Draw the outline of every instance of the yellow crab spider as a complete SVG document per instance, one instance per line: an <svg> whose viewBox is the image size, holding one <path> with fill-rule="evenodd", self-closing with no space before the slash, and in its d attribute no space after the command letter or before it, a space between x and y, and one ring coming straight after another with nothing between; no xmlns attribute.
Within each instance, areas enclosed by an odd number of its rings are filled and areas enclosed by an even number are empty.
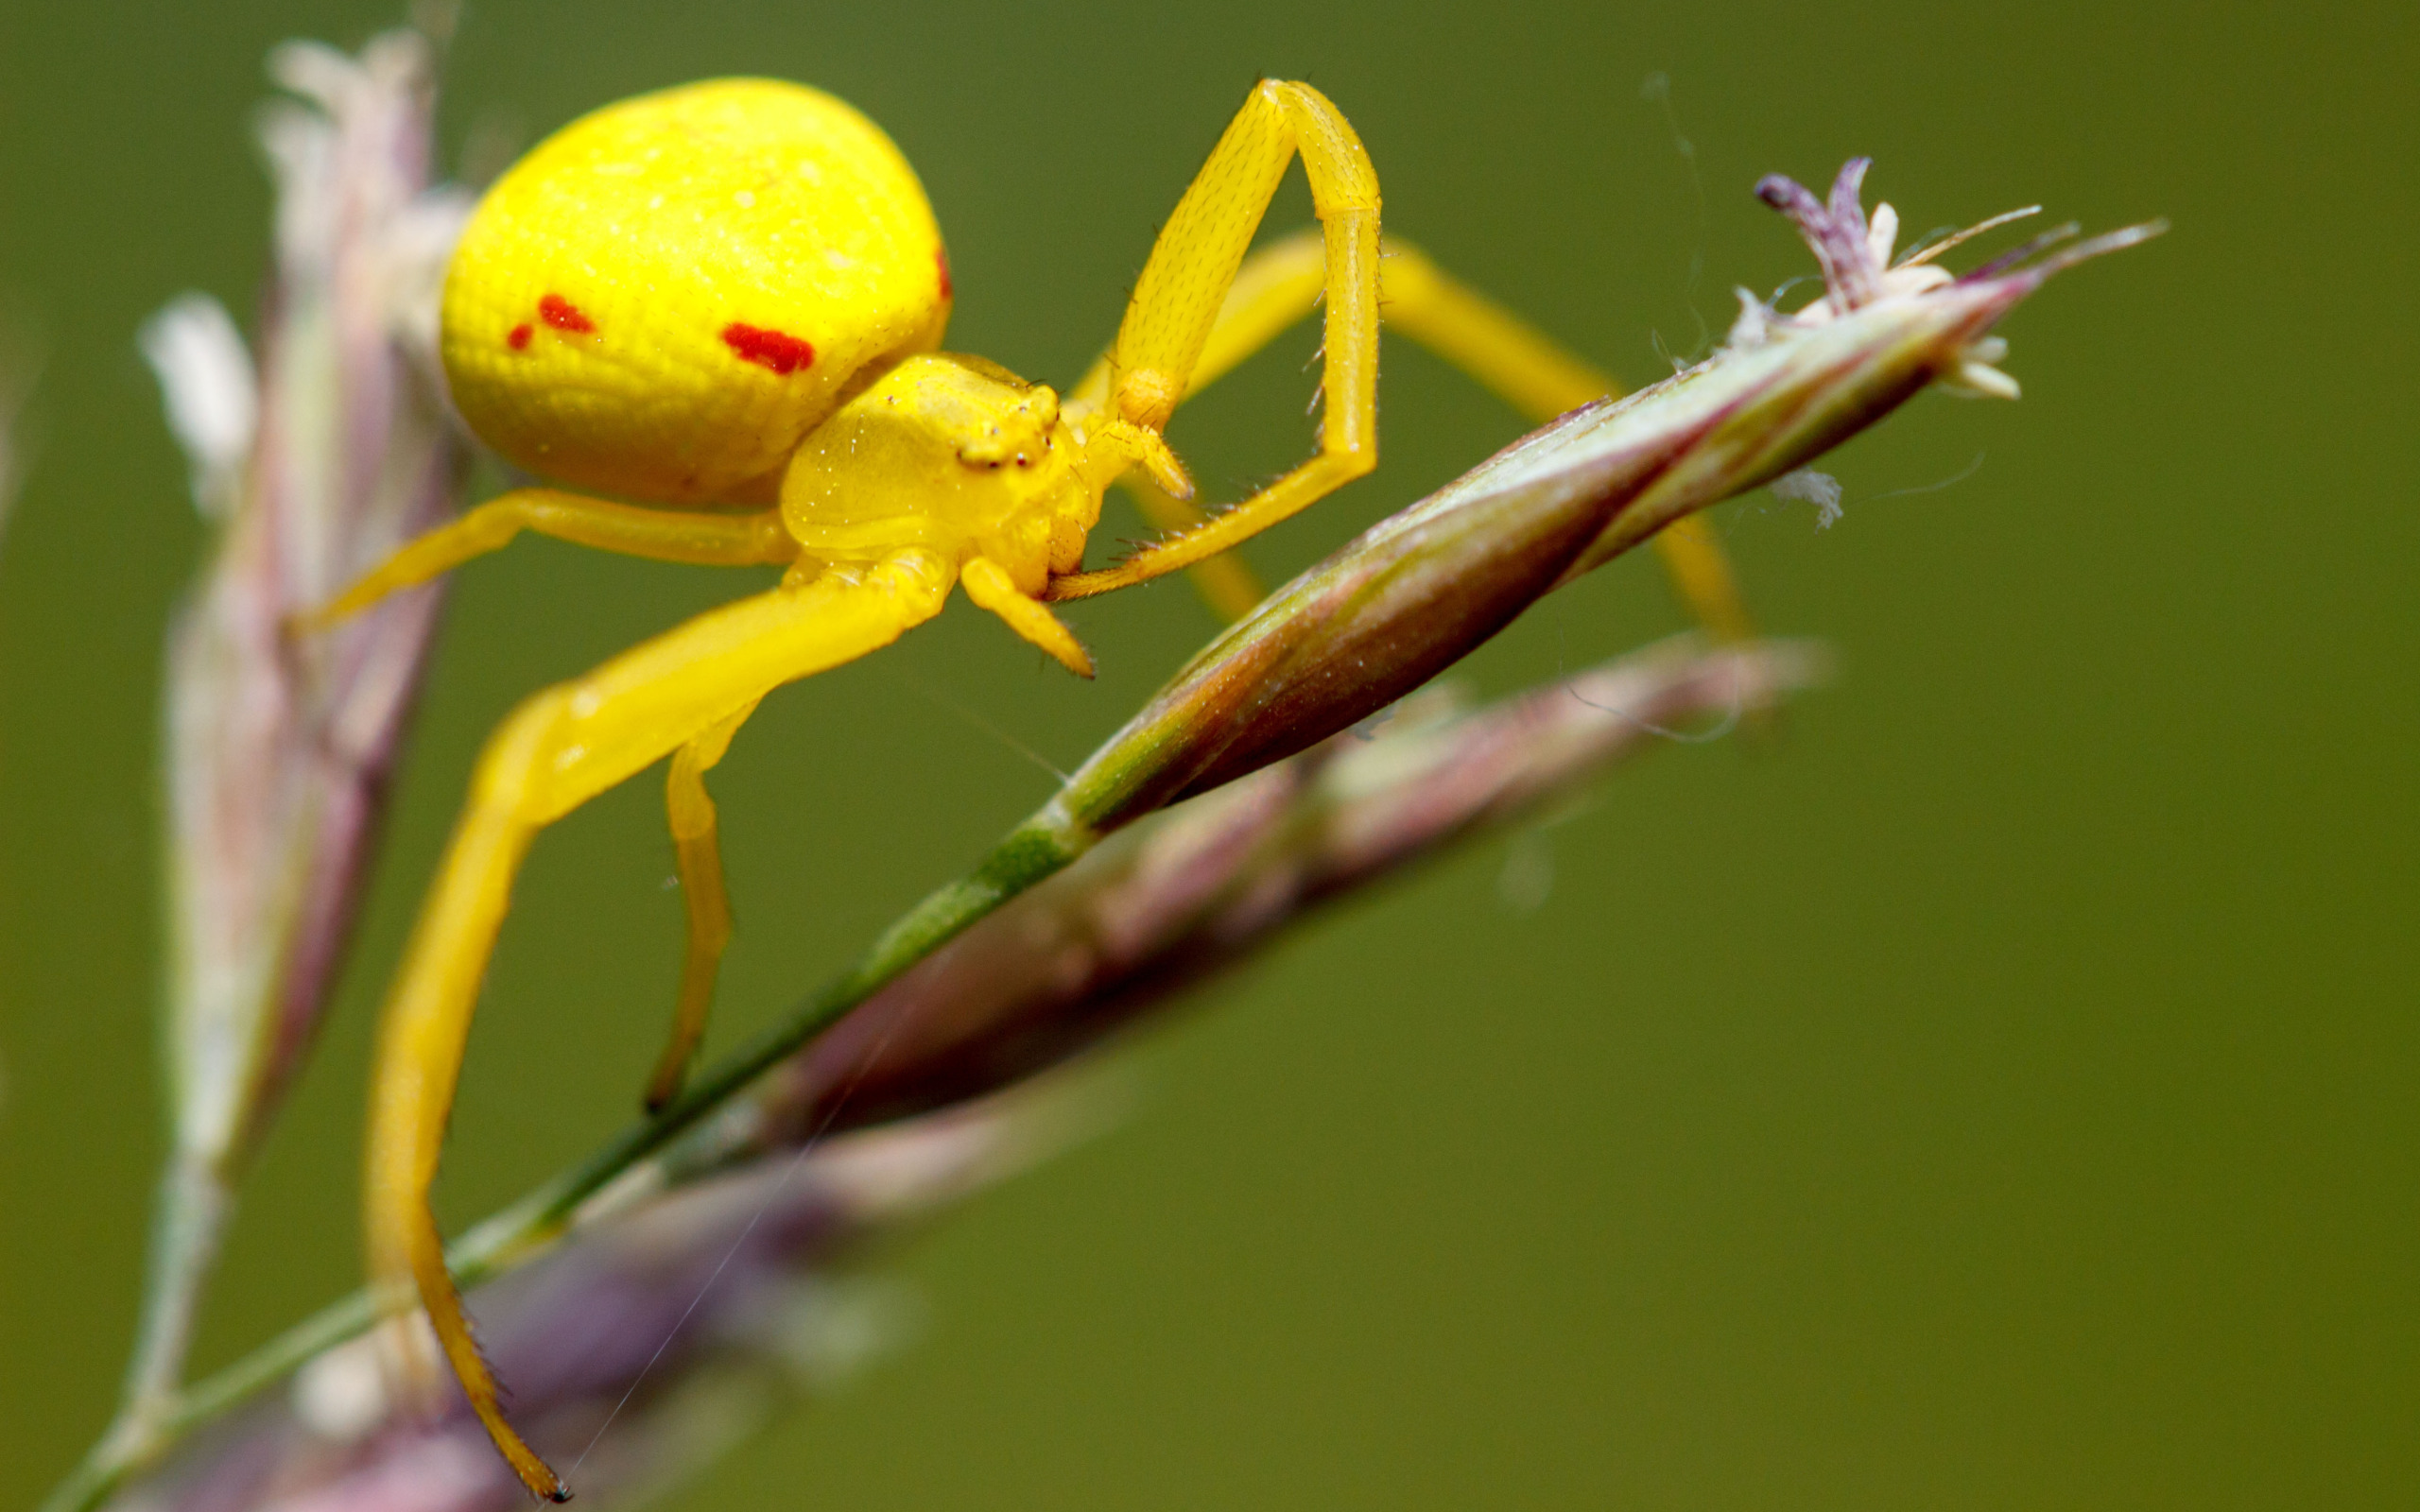
<svg viewBox="0 0 2420 1512"><path fill-rule="evenodd" d="M1372 469L1380 312L1537 418L1609 393L1608 381L1403 247L1380 248L1378 186L1361 142L1331 102L1304 83L1257 84L1160 233L1108 355L1064 399L984 359L938 351L953 297L946 251L914 172L881 130L842 101L793 83L736 78L688 85L613 105L563 128L496 181L465 227L443 290L441 352L455 402L475 433L531 473L641 505L548 487L515 490L416 540L302 623L323 626L533 530L600 549L683 563L785 566L780 585L707 612L522 704L492 736L384 1012L372 1108L365 1202L369 1263L381 1295L398 1308L415 1286L446 1358L492 1438L533 1494L562 1501L565 1486L508 1424L446 1267L428 1201L478 989L522 859L539 829L667 755L667 803L689 927L675 1023L647 1093L651 1108L671 1098L700 1035L730 922L706 773L768 691L864 655L940 611L952 586L1080 676L1090 658L1046 604L1145 581L1225 550ZM1323 417L1314 456L1213 520L1190 513L1191 483L1160 434L1180 402L1307 313L1324 297ZM1192 526L1101 572L1080 570L1105 487L1132 471L1148 513ZM1685 593L1719 630L1738 620L1720 555L1705 537L1680 534L1667 552ZM1322 230L1245 256L1267 205L1293 157L1303 160Z"/></svg>

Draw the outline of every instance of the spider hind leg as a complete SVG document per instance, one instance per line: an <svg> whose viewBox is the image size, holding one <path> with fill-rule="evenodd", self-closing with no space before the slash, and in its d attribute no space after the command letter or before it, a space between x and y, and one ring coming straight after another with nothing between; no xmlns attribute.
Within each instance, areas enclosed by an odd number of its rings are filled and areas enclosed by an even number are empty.
<svg viewBox="0 0 2420 1512"><path fill-rule="evenodd" d="M365 1234L375 1291L398 1300L416 1290L456 1376L488 1434L533 1495L562 1501L564 1485L509 1424L447 1266L429 1201L479 988L522 860L539 831L665 755L683 751L700 778L757 699L773 688L868 654L940 610L956 573L943 554L911 546L863 571L837 571L715 609L522 704L491 739L473 780L473 791L424 905L382 1019L367 1160ZM718 876L709 806L687 811L691 837L706 839L691 877ZM713 958L693 937L692 967Z"/></svg>
<svg viewBox="0 0 2420 1512"><path fill-rule="evenodd" d="M704 782L705 773L720 761L739 728L757 706L752 702L675 751L666 773L666 808L686 918L684 959L673 1026L644 1096L647 1112L659 1113L677 1094L704 1031L717 983L720 959L734 928L719 848L717 812Z"/></svg>

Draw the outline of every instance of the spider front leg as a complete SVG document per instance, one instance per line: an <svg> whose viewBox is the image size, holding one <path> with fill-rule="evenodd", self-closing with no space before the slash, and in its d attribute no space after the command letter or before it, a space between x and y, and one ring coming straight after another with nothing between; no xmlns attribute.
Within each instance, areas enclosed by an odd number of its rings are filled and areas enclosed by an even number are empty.
<svg viewBox="0 0 2420 1512"><path fill-rule="evenodd" d="M499 550L526 529L598 549L653 559L704 565L784 564L797 558L798 545L784 528L777 509L735 514L637 507L545 487L513 490L475 507L409 541L328 603L298 617L295 627L305 633L322 629L366 609L390 593L425 582L478 557Z"/></svg>
<svg viewBox="0 0 2420 1512"><path fill-rule="evenodd" d="M1424 252L1390 235L1381 242L1379 312L1383 325L1416 340L1489 389L1527 420L1538 424L1620 389L1609 375L1570 352L1512 312L1449 275ZM1187 385L1187 401L1315 310L1325 284L1325 249L1318 232L1289 233L1254 250L1238 270ZM1740 643L1754 633L1725 554L1704 516L1690 516L1659 531L1653 541L1675 590L1694 616L1720 641ZM1197 586L1223 618L1236 619L1261 597L1248 572L1228 557L1196 565ZM1185 530L1201 523L1203 515L1142 476L1131 473L1121 480L1150 523L1164 529ZM1106 355L1069 391L1068 407L1087 413L1107 402L1113 378ZM1209 569L1224 569L1217 580L1201 576Z"/></svg>
<svg viewBox="0 0 2420 1512"><path fill-rule="evenodd" d="M509 1425L448 1271L428 1201L481 981L522 860L539 830L666 754L688 747L697 765L769 689L856 659L939 611L957 573L948 558L922 546L897 552L868 571L837 570L717 609L525 702L493 736L475 770L471 797L416 927L382 1022L369 1140L365 1217L370 1265L382 1300L396 1306L416 1287L448 1362L491 1437L533 1494L560 1501L568 1494L558 1477Z"/></svg>
<svg viewBox="0 0 2420 1512"><path fill-rule="evenodd" d="M1324 405L1319 453L1258 493L1190 531L1159 542L1114 568L1054 577L1045 595L1054 600L1087 596L1148 580L1219 554L1284 519L1375 466L1379 191L1367 153L1342 114L1320 93L1304 84L1267 79L1255 87L1163 230L1138 282L1109 360L1114 380L1107 408L1112 418L1159 434L1187 390L1249 246L1290 159L1300 153L1323 234L1323 285L1326 304L1322 387Z"/></svg>

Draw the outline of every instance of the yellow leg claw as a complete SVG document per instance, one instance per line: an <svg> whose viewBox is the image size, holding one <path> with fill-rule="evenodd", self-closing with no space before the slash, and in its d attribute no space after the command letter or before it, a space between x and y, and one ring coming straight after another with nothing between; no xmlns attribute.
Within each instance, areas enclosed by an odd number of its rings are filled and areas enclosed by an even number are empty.
<svg viewBox="0 0 2420 1512"><path fill-rule="evenodd" d="M1096 675L1092 659L1067 627L1046 606L1019 591L1005 570L987 558L975 558L961 569L961 582L971 601L1002 619L1017 634L1047 653L1079 677L1090 679Z"/></svg>

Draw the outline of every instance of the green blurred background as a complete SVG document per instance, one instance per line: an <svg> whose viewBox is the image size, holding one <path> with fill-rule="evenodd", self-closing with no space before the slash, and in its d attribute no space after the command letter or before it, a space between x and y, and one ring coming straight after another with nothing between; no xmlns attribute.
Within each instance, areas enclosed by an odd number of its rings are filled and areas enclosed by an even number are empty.
<svg viewBox="0 0 2420 1512"><path fill-rule="evenodd" d="M2008 323L2020 405L1925 399L1833 459L1848 506L1837 527L1759 495L1719 512L1764 623L1834 643L1843 670L1771 744L1664 750L1568 822L1458 859L1331 919L1124 1053L1146 1091L1125 1126L980 1201L900 1258L926 1299L919 1340L733 1457L682 1506L2410 1506L2420 1480L2413 656L2413 14L2408 7L1326 7L473 4L452 60L444 137L536 133L627 93L728 71L809 79L865 107L920 165L953 248L960 301L952 344L1063 382L1109 335L1153 230L1256 73L1315 80L1357 121L1384 180L1389 225L1636 382L1727 322L1733 283L1771 288L1807 258L1747 189L1767 170L1816 180L1859 151L1912 232L2039 199L2095 229L2165 214L2169 238L2064 280ZM104 1423L131 1329L158 1115L148 1031L157 956L152 731L162 626L200 539L133 330L187 286L251 309L269 201L245 130L267 46L298 34L353 44L395 17L387 3L88 4L0 14L0 308L44 351L33 474L0 562L0 1505L30 1501ZM732 1043L1047 793L1049 779L972 718L1071 764L1208 634L1201 610L1176 585L1077 609L1104 675L1086 687L962 610L880 656L775 697L717 774L740 921L715 1038ZM527 543L463 574L338 1016L251 1191L197 1361L216 1366L355 1280L356 1144L370 1016L481 735L511 699L732 592L732 578ZM627 1118L668 1007L680 928L651 781L583 810L540 844L493 974L440 1199L458 1223L514 1194ZM1433 360L1390 347L1379 475L1251 548L1281 575L1479 458L1520 426ZM1504 691L1667 632L1677 614L1645 559L1554 598L1468 665L1477 686ZM1306 449L1307 334L1185 412L1173 438L1227 497ZM1552 891L1524 911L1499 882L1544 856ZM1271 225L1307 218L1296 183Z"/></svg>

